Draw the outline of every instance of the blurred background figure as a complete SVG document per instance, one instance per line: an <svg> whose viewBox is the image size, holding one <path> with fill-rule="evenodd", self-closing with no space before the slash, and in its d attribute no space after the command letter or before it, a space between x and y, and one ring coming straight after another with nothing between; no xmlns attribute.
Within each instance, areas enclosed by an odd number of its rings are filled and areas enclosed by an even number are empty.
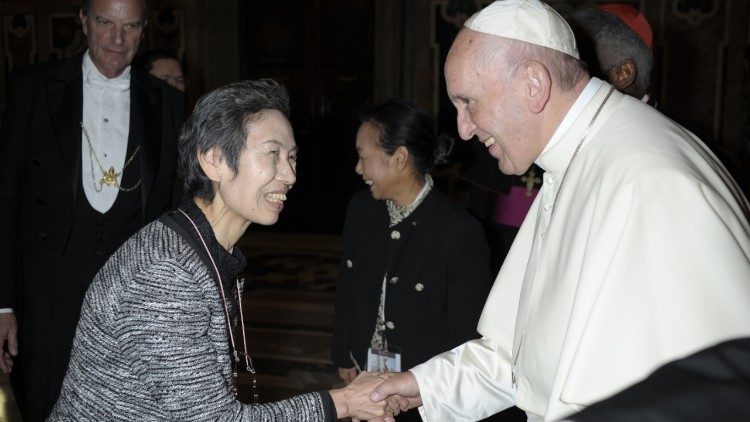
<svg viewBox="0 0 750 422"><path fill-rule="evenodd" d="M164 50L152 50L142 54L136 59L136 63L157 78L163 81L182 92L185 92L187 81L180 61L176 55Z"/></svg>
<svg viewBox="0 0 750 422"><path fill-rule="evenodd" d="M653 34L650 24L642 12L630 5L619 3L611 3L594 7L581 9L572 14L568 20L575 34L581 58L586 63L592 75L607 81L621 92L641 100L659 109L657 99L651 91L654 63L653 48ZM740 164L732 154L709 136L703 130L688 122L679 122L703 138L714 153L726 167L741 187L747 186L747 173L740 171Z"/></svg>
<svg viewBox="0 0 750 422"><path fill-rule="evenodd" d="M628 4L614 3L590 8L581 9L570 16L569 22L576 35L577 42L582 59L588 64L591 75L606 80L619 91L654 105L655 101L649 92L654 59L652 51L653 33L650 25L644 14Z"/></svg>
<svg viewBox="0 0 750 422"><path fill-rule="evenodd" d="M369 187L369 191L357 192L351 200L344 225L341 273L336 295L332 357L342 379L350 383L360 369L393 371L406 370L426 360L434 354L446 351L469 339L477 338L476 325L491 284L487 246L480 224L467 212L435 188L432 177L428 173L434 165L444 163L454 143L450 137L435 137L432 117L413 103L400 99L390 99L365 110L360 117L361 124L356 139L356 148L359 158L355 170ZM392 361L379 367L373 367L375 360L385 355L401 363L399 369ZM421 420L415 410L399 415L398 420Z"/></svg>

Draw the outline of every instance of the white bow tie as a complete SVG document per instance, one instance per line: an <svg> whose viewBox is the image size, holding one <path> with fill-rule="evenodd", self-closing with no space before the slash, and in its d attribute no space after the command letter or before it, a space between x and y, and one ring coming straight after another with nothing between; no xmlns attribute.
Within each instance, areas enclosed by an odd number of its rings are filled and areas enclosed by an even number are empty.
<svg viewBox="0 0 750 422"><path fill-rule="evenodd" d="M105 79L94 73L96 72L92 72L92 74L89 74L87 79L91 86L99 88L107 88L120 91L127 91L130 87L130 83L129 79L121 78Z"/></svg>

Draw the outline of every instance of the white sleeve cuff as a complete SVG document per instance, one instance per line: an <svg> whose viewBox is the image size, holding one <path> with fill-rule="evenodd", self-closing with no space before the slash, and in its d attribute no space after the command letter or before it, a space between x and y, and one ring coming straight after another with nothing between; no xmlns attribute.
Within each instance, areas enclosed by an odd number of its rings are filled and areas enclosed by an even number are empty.
<svg viewBox="0 0 750 422"><path fill-rule="evenodd" d="M471 421L480 420L514 405L515 401L515 394L511 385L510 354L496 345L495 341L485 338L466 342L452 350L436 356L422 364L410 369L418 384L423 405L419 410L423 420L427 422L440 421Z"/></svg>

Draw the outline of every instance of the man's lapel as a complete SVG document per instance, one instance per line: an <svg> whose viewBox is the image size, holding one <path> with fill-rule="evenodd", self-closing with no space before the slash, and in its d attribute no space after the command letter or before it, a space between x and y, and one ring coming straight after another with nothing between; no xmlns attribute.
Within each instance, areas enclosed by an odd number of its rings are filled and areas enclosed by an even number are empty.
<svg viewBox="0 0 750 422"><path fill-rule="evenodd" d="M161 148L161 136L162 132L160 126L162 110L162 96L158 87L149 82L147 74L139 69L133 68L131 72L131 106L129 142L139 142L141 149L141 157L142 207L145 214L147 200L154 183L159 167Z"/></svg>
<svg viewBox="0 0 750 422"><path fill-rule="evenodd" d="M81 68L83 55L81 54L66 61L57 72L51 73L47 76L47 92L53 131L63 162L67 164L68 170L68 180L74 196L77 192L78 180L80 176L81 156L81 128L83 103L82 82L82 72Z"/></svg>

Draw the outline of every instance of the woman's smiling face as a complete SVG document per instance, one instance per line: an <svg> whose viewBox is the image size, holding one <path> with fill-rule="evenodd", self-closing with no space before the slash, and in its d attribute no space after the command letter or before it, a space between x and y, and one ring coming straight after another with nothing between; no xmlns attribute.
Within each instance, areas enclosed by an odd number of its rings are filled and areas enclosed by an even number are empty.
<svg viewBox="0 0 750 422"><path fill-rule="evenodd" d="M386 153L378 143L378 139L380 135L376 126L369 122L363 122L358 131L356 141L356 148L359 159L355 168L356 173L362 177L365 182L369 187L374 198L380 200L393 199L399 188L399 182L398 173L390 159L393 157Z"/></svg>
<svg viewBox="0 0 750 422"><path fill-rule="evenodd" d="M289 190L296 181L297 148L290 123L282 113L276 110L263 111L261 117L248 125L245 146L240 154L237 173L233 175L225 160L221 165L225 168L221 171L229 177L222 177L217 188L217 193L225 204L228 212L243 219L248 222L269 225L276 223Z"/></svg>

